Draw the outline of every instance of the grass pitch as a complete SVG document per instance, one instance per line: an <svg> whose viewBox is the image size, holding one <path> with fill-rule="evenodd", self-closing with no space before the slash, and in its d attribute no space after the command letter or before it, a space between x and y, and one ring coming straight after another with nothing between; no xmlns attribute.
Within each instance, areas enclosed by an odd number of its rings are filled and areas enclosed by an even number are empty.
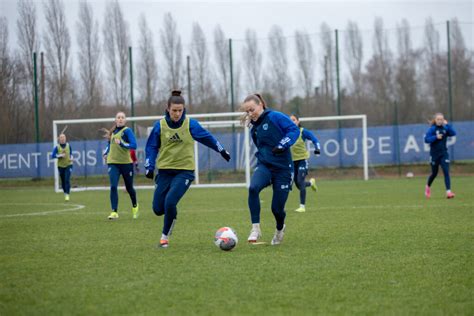
<svg viewBox="0 0 474 316"><path fill-rule="evenodd" d="M72 193L70 203L64 203L62 194L54 194L50 188L2 189L0 193L0 315L34 314L41 315L138 314L161 315L220 314L249 315L360 314L427 314L473 315L474 310L474 181L472 177L457 177L452 180L457 197L453 200L444 199L442 179L435 180L431 201L423 197L424 179L353 181L320 181L317 194L308 189L307 213L292 212L298 205L298 191L294 189L287 204L287 229L284 242L281 246L269 246L274 230L274 220L270 210L271 192L268 188L262 194L262 224L264 245L252 246L245 243L250 228L246 189L191 189L179 205L178 221L167 249L156 249L161 232L162 219L151 212L152 190L138 191L141 214L139 220L132 220L128 196L122 190L120 194L120 219L112 223L106 220L109 210L108 191ZM240 242L232 252L221 251L213 243L213 234L220 226L232 226L237 232Z"/></svg>

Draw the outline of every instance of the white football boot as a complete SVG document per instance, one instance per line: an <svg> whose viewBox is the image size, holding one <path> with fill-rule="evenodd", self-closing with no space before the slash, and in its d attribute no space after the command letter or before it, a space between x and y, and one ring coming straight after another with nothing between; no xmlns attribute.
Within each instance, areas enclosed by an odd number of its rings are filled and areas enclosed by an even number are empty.
<svg viewBox="0 0 474 316"><path fill-rule="evenodd" d="M250 243L254 243L257 242L258 239L262 237L261 231L260 229L260 225L258 224L252 224L252 229L248 238L248 242Z"/></svg>
<svg viewBox="0 0 474 316"><path fill-rule="evenodd" d="M280 245L283 240L285 230L286 226L285 224L281 230L276 230L273 238L271 242L271 245Z"/></svg>

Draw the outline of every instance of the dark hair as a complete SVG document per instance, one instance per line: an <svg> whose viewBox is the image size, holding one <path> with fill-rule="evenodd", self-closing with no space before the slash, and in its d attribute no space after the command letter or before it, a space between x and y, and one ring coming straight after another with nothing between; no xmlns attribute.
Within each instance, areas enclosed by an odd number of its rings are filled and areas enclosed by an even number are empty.
<svg viewBox="0 0 474 316"><path fill-rule="evenodd" d="M244 103L251 101L253 101L257 104L259 105L261 104L265 110L266 108L266 103L262 96L260 94L256 93L250 95L245 98Z"/></svg>
<svg viewBox="0 0 474 316"><path fill-rule="evenodd" d="M181 90L179 90L175 89L171 91L171 95L167 102L167 106L168 108L172 105L170 104L181 104L185 105L185 101L183 97L181 95Z"/></svg>
<svg viewBox="0 0 474 316"><path fill-rule="evenodd" d="M299 122L299 116L293 113L290 115L290 119L292 115L293 116L298 120L298 122L297 126L300 127L301 127L301 122Z"/></svg>

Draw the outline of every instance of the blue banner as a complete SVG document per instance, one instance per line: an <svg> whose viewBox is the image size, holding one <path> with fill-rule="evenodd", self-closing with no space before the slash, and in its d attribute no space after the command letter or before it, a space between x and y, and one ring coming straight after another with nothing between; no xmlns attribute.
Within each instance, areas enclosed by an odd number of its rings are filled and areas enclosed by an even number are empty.
<svg viewBox="0 0 474 316"><path fill-rule="evenodd" d="M423 142L424 135L429 126L425 124L375 127L368 128L369 165L385 165L429 162L429 146ZM23 144L0 145L0 178L37 177L53 177L54 160L50 157L53 147L51 143ZM362 128L344 128L340 130L329 129L313 131L321 143L321 157L310 156L310 166L326 167L351 166L359 166L363 165L362 136ZM242 169L244 165L243 133L238 133L234 138L230 132L213 134L220 140L224 147L230 151L233 157L230 163L226 163L219 154L199 144L199 169L203 171L211 169L218 170L225 170ZM107 169L102 157L102 153L106 146L106 142L102 140L90 140L86 141L74 141L70 142L73 151L74 163L73 175L80 176L107 174ZM449 152L452 160L474 160L474 121L465 121L453 123L458 136L448 139ZM143 169L145 139L139 139L137 154L141 168ZM252 145L252 162L255 149ZM311 152L313 147L309 144Z"/></svg>

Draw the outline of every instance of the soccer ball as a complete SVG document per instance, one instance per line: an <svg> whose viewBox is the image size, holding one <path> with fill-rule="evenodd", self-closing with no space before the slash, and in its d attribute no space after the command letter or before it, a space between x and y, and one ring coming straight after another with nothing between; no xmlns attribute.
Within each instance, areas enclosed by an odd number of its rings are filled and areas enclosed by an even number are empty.
<svg viewBox="0 0 474 316"><path fill-rule="evenodd" d="M214 241L217 247L218 247L222 250L227 251L231 250L236 246L238 242L238 239L237 235L233 229L229 227L222 227L216 232L215 236Z"/></svg>

